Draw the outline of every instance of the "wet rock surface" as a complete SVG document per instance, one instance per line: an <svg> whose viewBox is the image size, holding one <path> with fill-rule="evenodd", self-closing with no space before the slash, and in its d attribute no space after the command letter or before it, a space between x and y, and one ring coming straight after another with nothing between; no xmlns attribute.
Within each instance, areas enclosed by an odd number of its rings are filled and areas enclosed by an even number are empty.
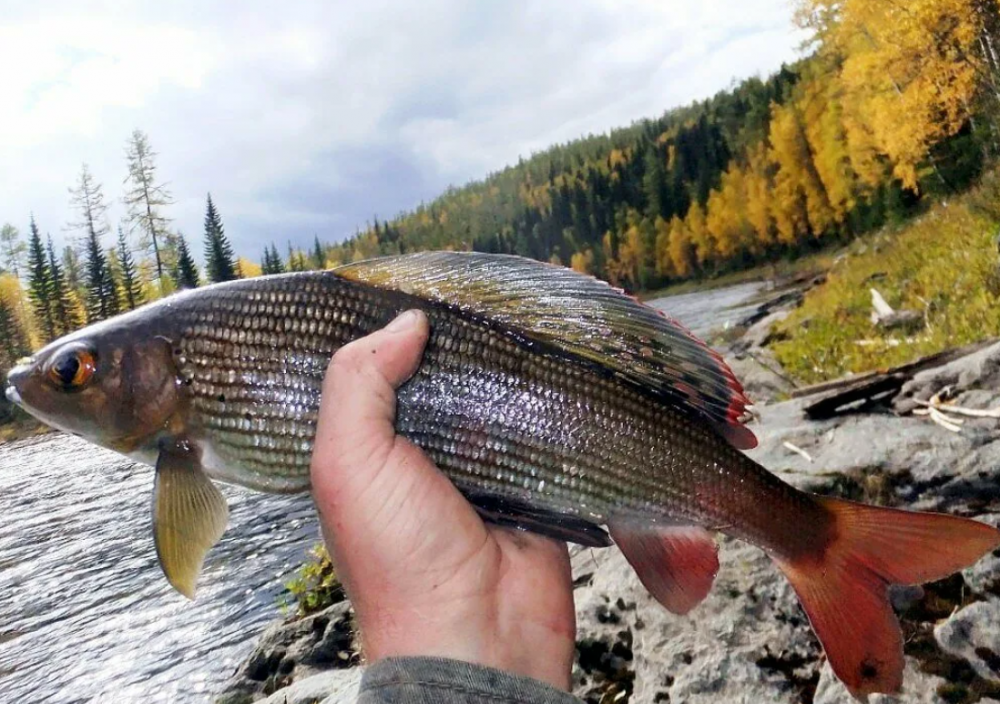
<svg viewBox="0 0 1000 704"><path fill-rule="evenodd" d="M720 540L721 568L709 598L685 617L666 612L650 597L618 549L572 549L578 622L578 655L573 674L574 692L588 703L695 704L750 702L845 704L855 701L833 675L790 586L762 551L724 536ZM816 422L806 419L802 410L808 398L760 406L752 426L761 443L749 455L789 482L803 489L889 506L942 511L977 518L996 526L1000 520L1000 422L995 419L968 419L960 434L951 432L921 416L894 414L892 406L906 411L910 398L928 398L946 384L954 385L959 405L982 408L1000 405L1000 348L999 344L942 368L922 373L883 409ZM873 704L895 701L946 704L1000 701L1000 550L964 572L921 588L897 589L892 595L904 630L906 663L904 691L898 699L873 695ZM291 672L284 674L275 647L284 647L284 659L299 645L262 646L256 669L245 665L242 671L277 685L313 674L322 667L352 664L357 656L320 666L302 649ZM275 644L324 643L337 617L329 615L317 638L315 622L289 626L288 636L273 636ZM353 689L340 687L325 702L353 700ZM267 686L242 691L251 699L264 697ZM812 460L788 448L787 442L805 451Z"/></svg>

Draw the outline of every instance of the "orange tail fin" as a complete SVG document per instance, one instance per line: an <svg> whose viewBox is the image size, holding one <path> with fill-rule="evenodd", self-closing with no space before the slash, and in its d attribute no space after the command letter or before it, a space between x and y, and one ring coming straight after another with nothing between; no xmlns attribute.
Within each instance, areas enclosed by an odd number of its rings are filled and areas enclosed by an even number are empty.
<svg viewBox="0 0 1000 704"><path fill-rule="evenodd" d="M900 628L888 598L887 589L890 584L918 584L942 578L975 562L987 552L1000 546L1000 531L983 523L942 514L922 513L874 507L841 500L817 497L817 501L835 517L833 537L817 555L802 556L792 560L774 559L793 586L838 678L859 698L875 692L896 693L902 684L903 652Z"/></svg>

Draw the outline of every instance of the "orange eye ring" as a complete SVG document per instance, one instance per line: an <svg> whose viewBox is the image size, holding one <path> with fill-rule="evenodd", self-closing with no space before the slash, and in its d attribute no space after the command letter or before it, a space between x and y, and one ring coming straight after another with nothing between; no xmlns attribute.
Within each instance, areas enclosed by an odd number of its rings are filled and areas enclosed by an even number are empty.
<svg viewBox="0 0 1000 704"><path fill-rule="evenodd" d="M65 390L73 390L81 388L90 380L96 370L96 360L92 351L83 345L75 345L59 352L48 365L48 374L51 381L57 386Z"/></svg>

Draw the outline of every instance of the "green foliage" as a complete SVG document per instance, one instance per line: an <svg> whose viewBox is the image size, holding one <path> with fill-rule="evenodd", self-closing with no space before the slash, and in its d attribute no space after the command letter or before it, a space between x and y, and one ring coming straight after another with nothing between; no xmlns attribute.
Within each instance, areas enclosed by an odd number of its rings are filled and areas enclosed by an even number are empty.
<svg viewBox="0 0 1000 704"><path fill-rule="evenodd" d="M141 280L137 269L132 251L129 245L123 228L119 225L118 232L118 241L116 250L120 280L121 298L129 310L133 310L144 302L145 297Z"/></svg>
<svg viewBox="0 0 1000 704"><path fill-rule="evenodd" d="M1000 259L997 248L998 221L969 207L983 196L978 190L969 196L941 203L900 229L888 228L853 244L848 255L832 268L825 284L808 293L803 305L775 329L780 340L772 345L777 358L790 374L808 383L900 364L914 358L1000 334ZM925 312L926 328L914 333L881 330L871 322L871 288L877 289L892 308Z"/></svg>
<svg viewBox="0 0 1000 704"><path fill-rule="evenodd" d="M213 202L210 194L208 194L205 221L205 251L206 271L210 282L222 282L238 279L236 257L232 247L225 234L221 217Z"/></svg>
<svg viewBox="0 0 1000 704"><path fill-rule="evenodd" d="M199 285L199 275L197 267L190 252L183 235L177 235L177 263L173 273L173 277L179 289L184 289L197 288Z"/></svg>
<svg viewBox="0 0 1000 704"><path fill-rule="evenodd" d="M47 241L48 266L51 279L52 303L54 317L58 325L57 334L62 335L81 327L84 321L83 314L73 288L55 254L52 240L50 235ZM74 255L67 260L76 261L72 248L67 248L66 252Z"/></svg>
<svg viewBox="0 0 1000 704"><path fill-rule="evenodd" d="M49 341L55 338L57 334L57 326L54 310L54 290L51 271L46 253L33 214L30 220L30 234L28 252L28 291L36 321L41 330L43 341Z"/></svg>
<svg viewBox="0 0 1000 704"><path fill-rule="evenodd" d="M265 247L264 253L261 265L263 275L279 274L285 272L285 267L275 245L272 243L270 247Z"/></svg>
<svg viewBox="0 0 1000 704"><path fill-rule="evenodd" d="M335 573L325 547L318 544L310 553L310 559L298 572L295 578L285 584L295 602L297 615L304 616L322 610L345 599L344 591Z"/></svg>

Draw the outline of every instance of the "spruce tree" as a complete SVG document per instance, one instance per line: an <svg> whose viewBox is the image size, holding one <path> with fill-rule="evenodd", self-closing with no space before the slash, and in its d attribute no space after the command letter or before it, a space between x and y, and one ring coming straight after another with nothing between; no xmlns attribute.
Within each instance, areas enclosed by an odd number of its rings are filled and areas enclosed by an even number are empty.
<svg viewBox="0 0 1000 704"><path fill-rule="evenodd" d="M119 263L121 278L121 287L125 303L129 310L133 310L144 302L144 295L140 278L131 249L128 244L123 228L119 225L118 234L117 255Z"/></svg>
<svg viewBox="0 0 1000 704"><path fill-rule="evenodd" d="M264 251L264 257L262 261L262 274L268 275L284 273L285 268L277 249L273 242L270 247L266 247Z"/></svg>
<svg viewBox="0 0 1000 704"><path fill-rule="evenodd" d="M225 234L221 218L209 194L208 193L205 220L205 258L207 274L210 281L215 282L229 281L238 278L237 273L236 259L232 248Z"/></svg>
<svg viewBox="0 0 1000 704"><path fill-rule="evenodd" d="M197 288L199 284L199 274L195 263L191 255L185 239L182 235L177 235L177 264L174 273L174 277L176 284L179 289L184 289Z"/></svg>
<svg viewBox="0 0 1000 704"><path fill-rule="evenodd" d="M48 263L52 286L52 303L54 317L58 327L57 331L60 336L77 329L83 325L83 321L78 303L73 293L70 285L56 256L51 236L49 236L47 242Z"/></svg>
<svg viewBox="0 0 1000 704"><path fill-rule="evenodd" d="M101 244L101 237L108 232L106 217L107 206L104 202L101 186L95 181L86 164L82 167L78 187L71 190L71 203L76 209L81 217L79 221L70 224L70 228L83 230L84 248L86 257L84 281L87 318L89 323L109 318L119 312L119 303L117 293L105 253Z"/></svg>
<svg viewBox="0 0 1000 704"><path fill-rule="evenodd" d="M51 272L46 254L35 219L32 214L30 221L30 233L28 252L28 290L35 316L45 340L49 341L58 336L57 324L53 308L54 298Z"/></svg>
<svg viewBox="0 0 1000 704"><path fill-rule="evenodd" d="M110 318L118 313L120 308L117 290L112 275L107 256L101 247L99 241L96 236L92 236L87 239L85 247L86 261L85 269L86 293L86 308L88 324Z"/></svg>
<svg viewBox="0 0 1000 704"><path fill-rule="evenodd" d="M318 235L314 235L314 246L312 254L313 262L316 268L321 270L326 268L326 257L322 246L318 238Z"/></svg>

